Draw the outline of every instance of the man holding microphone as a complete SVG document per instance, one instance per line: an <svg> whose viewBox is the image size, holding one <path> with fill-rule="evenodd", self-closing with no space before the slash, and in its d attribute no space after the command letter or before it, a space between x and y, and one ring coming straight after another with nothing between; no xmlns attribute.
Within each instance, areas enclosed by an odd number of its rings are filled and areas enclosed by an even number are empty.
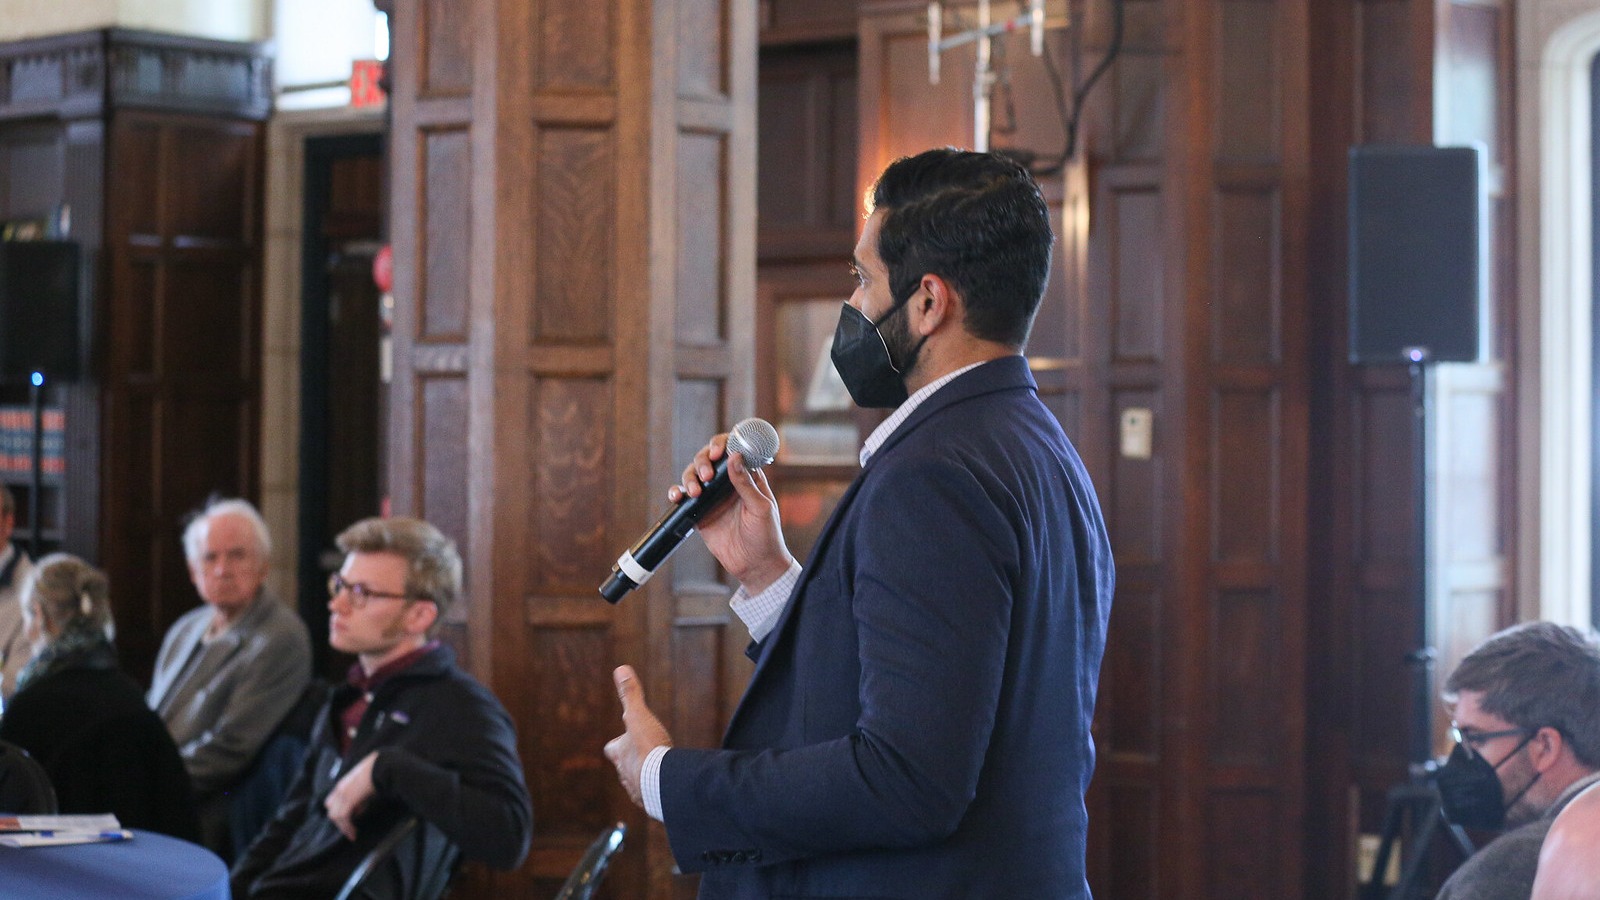
<svg viewBox="0 0 1600 900"><path fill-rule="evenodd" d="M775 497L764 474L733 454L728 469L735 495L697 523L708 548L741 585L730 604L750 631L756 668L719 750L673 748L631 666L615 671L626 731L605 747L631 797L665 825L675 859L683 871L702 871L701 897L1086 897L1084 793L1094 766L1090 728L1113 586L1113 563L1098 501L1079 457L1044 404L1021 352L1046 284L1052 238L1046 206L1030 174L1002 156L943 149L896 161L880 176L854 258L858 287L842 311L831 355L857 404L896 410L864 443L861 469L801 568L783 544ZM696 456L671 498L696 497L727 450L720 435Z"/></svg>

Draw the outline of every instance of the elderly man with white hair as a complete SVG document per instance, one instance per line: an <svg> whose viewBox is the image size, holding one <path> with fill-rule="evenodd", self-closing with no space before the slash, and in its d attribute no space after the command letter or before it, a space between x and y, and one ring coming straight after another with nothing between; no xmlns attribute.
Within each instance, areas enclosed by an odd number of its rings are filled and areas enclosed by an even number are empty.
<svg viewBox="0 0 1600 900"><path fill-rule="evenodd" d="M223 499L210 501L188 524L183 539L190 575L203 604L180 618L165 635L147 699L165 723L179 749L196 791L205 844L229 859L231 855L229 791L238 783L267 739L299 699L311 677L311 656L308 630L296 612L264 590L271 535L259 512L247 500Z"/></svg>

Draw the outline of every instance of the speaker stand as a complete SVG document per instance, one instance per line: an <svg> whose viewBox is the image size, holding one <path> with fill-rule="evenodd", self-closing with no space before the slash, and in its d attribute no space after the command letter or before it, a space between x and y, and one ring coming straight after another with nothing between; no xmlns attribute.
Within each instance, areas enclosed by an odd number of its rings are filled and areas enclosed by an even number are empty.
<svg viewBox="0 0 1600 900"><path fill-rule="evenodd" d="M29 555L36 561L42 555L42 526L43 514L42 491L42 446L43 442L42 401L44 378L42 372L33 372L30 381L29 399L33 426L31 458L30 533Z"/></svg>
<svg viewBox="0 0 1600 900"><path fill-rule="evenodd" d="M1428 406L1426 365L1431 355L1427 347L1407 347L1404 352L1409 362L1410 384L1414 426L1412 446L1413 518L1416 565L1413 588L1416 605L1414 610L1417 648L1406 655L1405 660L1413 675L1413 710L1410 740L1410 762L1415 765L1426 764L1432 757L1432 725L1433 679L1436 651L1431 645L1434 632L1428 593L1429 542L1428 538L1427 479Z"/></svg>
<svg viewBox="0 0 1600 900"><path fill-rule="evenodd" d="M1440 825L1453 848L1463 861L1474 853L1473 844L1464 831L1444 818L1439 794L1434 784L1414 775L1412 782L1393 787L1388 794L1382 837L1369 880L1361 887L1360 900L1425 900L1433 895L1433 890L1423 891L1419 879ZM1384 876L1396 843L1407 830L1411 839L1402 845L1400 878L1385 892Z"/></svg>

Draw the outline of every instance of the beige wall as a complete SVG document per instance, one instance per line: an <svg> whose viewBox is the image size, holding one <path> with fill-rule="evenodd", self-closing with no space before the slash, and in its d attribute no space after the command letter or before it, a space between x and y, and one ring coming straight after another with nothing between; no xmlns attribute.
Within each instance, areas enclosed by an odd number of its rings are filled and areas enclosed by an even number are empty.
<svg viewBox="0 0 1600 900"><path fill-rule="evenodd" d="M267 36L271 0L0 0L0 41L87 30L114 26L228 40L264 40Z"/></svg>

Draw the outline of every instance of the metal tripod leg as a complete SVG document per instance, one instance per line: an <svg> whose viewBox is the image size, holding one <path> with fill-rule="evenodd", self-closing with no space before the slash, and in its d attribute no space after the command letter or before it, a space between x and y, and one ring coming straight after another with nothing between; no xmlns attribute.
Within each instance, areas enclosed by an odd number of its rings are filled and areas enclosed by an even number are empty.
<svg viewBox="0 0 1600 900"><path fill-rule="evenodd" d="M1361 889L1360 900L1414 900L1419 896L1417 889L1424 862L1439 826L1443 825L1452 845L1464 858L1471 855L1475 848L1462 830L1444 819L1441 802L1436 789L1431 783L1409 783L1395 787L1389 792L1381 841L1369 880ZM1411 830L1410 840L1402 853L1402 869L1398 882L1386 891L1383 884L1383 874L1387 869L1396 841L1400 839L1409 819Z"/></svg>

